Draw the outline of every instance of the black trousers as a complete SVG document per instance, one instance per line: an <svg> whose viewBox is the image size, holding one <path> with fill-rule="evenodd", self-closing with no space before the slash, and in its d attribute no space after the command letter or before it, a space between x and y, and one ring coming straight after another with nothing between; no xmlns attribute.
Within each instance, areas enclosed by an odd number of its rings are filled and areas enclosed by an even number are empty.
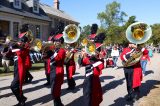
<svg viewBox="0 0 160 106"><path fill-rule="evenodd" d="M73 78L69 78L69 69L68 71L69 67L69 66L66 65L66 69L67 79L68 87L70 88L74 88L76 84L74 78L72 77Z"/></svg>
<svg viewBox="0 0 160 106"><path fill-rule="evenodd" d="M133 67L126 67L128 68L124 68L124 72L127 86L127 91L129 96L132 96L133 94L133 87L132 89L133 81Z"/></svg>
<svg viewBox="0 0 160 106"><path fill-rule="evenodd" d="M20 93L20 87L19 78L18 67L18 63L16 60L14 63L14 78L12 82L11 83L10 87L13 93L16 97L19 102L21 102L23 100L24 96L23 95L23 91L21 95Z"/></svg>
<svg viewBox="0 0 160 106"><path fill-rule="evenodd" d="M29 71L30 70L26 70L25 82L26 82L30 81L33 77Z"/></svg>
<svg viewBox="0 0 160 106"><path fill-rule="evenodd" d="M47 83L50 84L50 73L47 73L46 75Z"/></svg>

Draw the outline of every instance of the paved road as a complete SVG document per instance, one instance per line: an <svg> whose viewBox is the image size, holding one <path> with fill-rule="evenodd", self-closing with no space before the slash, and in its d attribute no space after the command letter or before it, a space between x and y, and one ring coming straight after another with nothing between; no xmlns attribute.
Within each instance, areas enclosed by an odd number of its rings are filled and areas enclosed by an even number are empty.
<svg viewBox="0 0 160 106"><path fill-rule="evenodd" d="M128 102L126 102L124 97L127 93L126 88L126 84L124 76L123 69L114 70L113 68L108 68L103 70L103 74L101 76L101 83L103 90L103 102L99 105L102 106L119 106L132 105L136 106L138 105L138 101L134 103ZM46 82L45 77L44 71L41 71L37 72L31 72L34 77L33 83L25 85L24 86L23 88L24 94L27 98L26 106L41 106L39 105L48 106L53 106L53 102L51 99L50 93L50 89L49 87L45 87L42 85ZM82 97L83 93L82 94L82 90L84 75L84 68L80 68L76 72L75 78L77 86L75 90L73 91L68 91L66 90L67 86L66 81L66 76L64 82L64 83L62 87L62 101L65 105L66 106L83 106L84 101ZM141 90L141 97L146 96L153 87L154 84L158 83L159 80L160 82L160 54L154 54L154 56L151 60L152 64L147 66L147 75L143 78ZM0 106L11 106L16 104L17 102L15 96L13 96L9 87L13 78L13 76L6 76L0 78ZM121 63L119 59L118 61L118 65L121 65Z"/></svg>

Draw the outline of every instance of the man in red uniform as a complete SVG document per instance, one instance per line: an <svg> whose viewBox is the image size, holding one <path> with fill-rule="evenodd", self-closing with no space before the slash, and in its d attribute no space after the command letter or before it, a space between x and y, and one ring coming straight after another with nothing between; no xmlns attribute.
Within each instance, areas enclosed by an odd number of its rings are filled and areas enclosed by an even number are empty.
<svg viewBox="0 0 160 106"><path fill-rule="evenodd" d="M29 71L29 70L32 66L30 55L29 52L30 54L30 45L31 39L29 39L29 35L30 36L33 36L29 34L31 34L31 31L29 31L29 26L28 28L29 25L28 24L24 24L23 26L22 24L22 29L20 31L21 34L19 35L19 39L21 39L25 36L28 37L27 39L28 39L26 43L25 41L25 47L24 47L26 52L25 65L26 72L25 81L26 83L30 83L32 81L33 77Z"/></svg>
<svg viewBox="0 0 160 106"><path fill-rule="evenodd" d="M100 106L98 105L102 102L103 98L102 96L103 96L101 85L99 77L102 73L103 68L104 70L104 62L101 58L100 60L101 55L100 57L99 53L101 49L102 43L104 39L100 39L100 38L104 38L102 37L106 35L102 34L97 35L97 37L95 41L96 50L94 55L88 56L90 55L84 55L82 62L83 66L85 66L86 75L85 73L85 75L86 77L84 81L83 93L85 102L87 106Z"/></svg>
<svg viewBox="0 0 160 106"><path fill-rule="evenodd" d="M52 97L54 101L54 106L63 106L63 105L60 98L61 92L61 85L63 84L64 76L64 63L65 55L65 51L61 46L64 42L64 40L62 36L63 36L62 31L63 33L64 26L61 24L59 24L58 29L58 34L54 36L55 49L53 50L51 50L46 53L47 55L43 57L47 57L46 56L50 58L50 62L51 70L50 75L51 91Z"/></svg>
<svg viewBox="0 0 160 106"><path fill-rule="evenodd" d="M65 63L66 65L66 70L67 76L68 86L67 90L73 90L74 89L76 84L74 79L73 76L75 73L76 69L76 65L74 59L74 55L76 51L76 50L73 49L75 48L69 48L72 47L72 45L75 45L73 44L68 45L71 46L67 48L66 54L67 52L71 52L71 53L70 57L66 57L69 58Z"/></svg>
<svg viewBox="0 0 160 106"><path fill-rule="evenodd" d="M94 39L96 36L97 31L98 29L98 25L96 24L92 24L91 29L91 34L89 36L89 40L94 41Z"/></svg>
<svg viewBox="0 0 160 106"><path fill-rule="evenodd" d="M126 100L128 101L137 100L139 96L140 92L139 88L141 84L142 76L142 69L139 62L135 64L135 65L127 67L124 68L124 72L126 80L128 94ZM121 53L120 57L122 61L123 63L123 61L127 61L128 57L129 59L131 55L136 49L138 47L134 44L130 43L126 45L126 48L124 48L122 53Z"/></svg>
<svg viewBox="0 0 160 106"><path fill-rule="evenodd" d="M19 102L17 105L19 106L23 106L25 105L25 101L28 99L23 95L22 87L25 77L26 72L25 65L25 60L27 56L27 51L25 47L24 48L26 41L27 43L28 39L26 36L23 36L18 44L15 44L12 48L12 52L16 54L14 57L14 78L11 84L11 86L10 86L13 93L16 97Z"/></svg>

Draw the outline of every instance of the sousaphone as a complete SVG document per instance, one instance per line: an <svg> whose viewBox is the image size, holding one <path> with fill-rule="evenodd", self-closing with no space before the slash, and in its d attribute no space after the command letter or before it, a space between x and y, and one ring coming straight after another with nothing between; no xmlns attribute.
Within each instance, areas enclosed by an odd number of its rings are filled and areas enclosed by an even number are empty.
<svg viewBox="0 0 160 106"><path fill-rule="evenodd" d="M80 36L80 31L79 27L78 27L74 24L71 24L67 25L64 29L63 34L64 42L70 45L71 44L72 44L78 41L78 40ZM66 54L65 61L64 59L65 64L68 63L71 58L73 54L72 51L68 51ZM77 45L73 48L75 48L79 45Z"/></svg>
<svg viewBox="0 0 160 106"><path fill-rule="evenodd" d="M130 42L136 44L142 44L149 40L151 38L152 34L152 30L150 26L143 22L137 22L132 24L127 28L126 33L126 37L129 41ZM142 51L140 50L136 51L130 56L130 57L127 61L122 63L124 67L127 67L132 66L138 62L139 62L142 55Z"/></svg>

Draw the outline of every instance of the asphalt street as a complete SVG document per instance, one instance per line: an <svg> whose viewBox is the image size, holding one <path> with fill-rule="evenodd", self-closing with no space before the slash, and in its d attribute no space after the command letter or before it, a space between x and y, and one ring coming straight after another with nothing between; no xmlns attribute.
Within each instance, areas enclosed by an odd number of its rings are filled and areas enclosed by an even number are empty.
<svg viewBox="0 0 160 106"><path fill-rule="evenodd" d="M99 105L102 106L126 106L131 105L138 106L139 101L134 102L136 103L131 102L127 102L125 99L126 93L127 95L126 84L123 69L107 68L106 68L101 72L103 72L101 76L100 75L102 90L103 88L103 102ZM50 91L50 87L47 87L43 85L46 81L45 76L45 72L43 71L39 71L37 72L31 72L31 73L34 77L33 81L29 84L25 84L23 87L24 95L28 98L26 104L26 106L53 106L53 102L51 98ZM64 83L62 86L62 90L61 97L62 101L65 106L84 106L85 99L84 101L83 96L83 88L84 74L85 72L83 67L81 68L76 70L76 74L75 74L74 78L76 81L76 87L77 88L72 91L70 91L66 90L67 86L66 73L65 74ZM159 83L160 79L160 54L155 53L153 57L151 58L151 62L150 66L148 63L147 68L146 76L143 79L141 89L141 99L149 93L154 84L155 84ZM15 97L12 93L10 89L10 85L12 80L13 80L13 75L9 76L0 77L0 106L11 106L17 104L17 101ZM121 61L119 60L118 59L118 63L119 67L121 65Z"/></svg>

